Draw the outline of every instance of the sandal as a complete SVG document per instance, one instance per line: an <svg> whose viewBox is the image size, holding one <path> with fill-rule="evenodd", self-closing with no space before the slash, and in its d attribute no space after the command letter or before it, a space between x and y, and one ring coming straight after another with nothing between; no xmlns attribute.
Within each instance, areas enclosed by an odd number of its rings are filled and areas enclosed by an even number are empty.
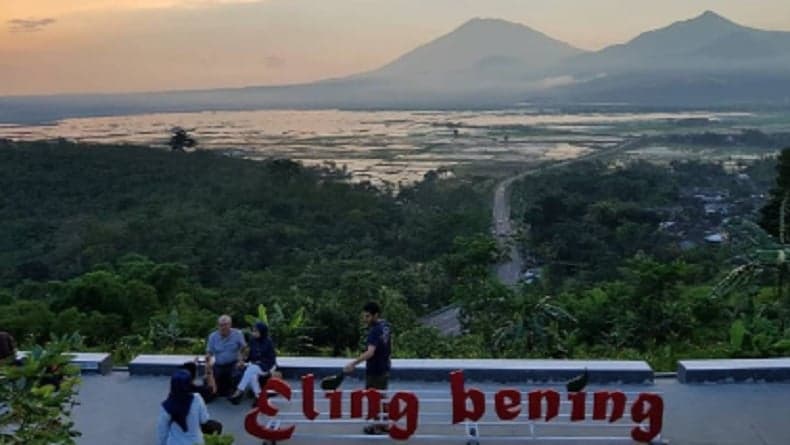
<svg viewBox="0 0 790 445"><path fill-rule="evenodd" d="M372 435L384 435L389 433L389 431L387 427L382 425L369 425L365 427L364 427L363 431L365 434Z"/></svg>
<svg viewBox="0 0 790 445"><path fill-rule="evenodd" d="M244 395L244 393L240 391L238 391L228 398L228 400L234 405L238 405L241 401Z"/></svg>

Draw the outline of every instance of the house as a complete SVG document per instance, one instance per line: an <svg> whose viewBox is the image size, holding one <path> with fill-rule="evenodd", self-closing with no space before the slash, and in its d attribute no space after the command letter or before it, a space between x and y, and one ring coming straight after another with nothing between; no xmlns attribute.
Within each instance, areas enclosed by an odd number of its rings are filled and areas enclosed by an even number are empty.
<svg viewBox="0 0 790 445"><path fill-rule="evenodd" d="M724 216L729 214L730 209L731 205L730 204L715 202L710 202L705 204L704 203L704 208L705 214L709 216L712 215L720 215Z"/></svg>
<svg viewBox="0 0 790 445"><path fill-rule="evenodd" d="M715 233L706 236L705 241L711 244L721 244L727 240L727 235L723 233Z"/></svg>

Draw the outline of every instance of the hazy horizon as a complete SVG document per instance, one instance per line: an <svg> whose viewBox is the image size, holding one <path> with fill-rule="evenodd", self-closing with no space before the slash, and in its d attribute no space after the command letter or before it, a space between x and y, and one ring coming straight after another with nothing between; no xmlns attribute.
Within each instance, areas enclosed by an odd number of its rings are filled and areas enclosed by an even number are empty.
<svg viewBox="0 0 790 445"><path fill-rule="evenodd" d="M475 17L497 18L520 23L582 49L593 50L628 41L643 32L696 16L710 9L738 23L762 29L790 30L790 2L768 0L746 4L733 0L686 2L671 0L660 4L639 0L597 0L524 1L510 0L432 0L429 5L413 0L390 2L379 0L74 0L65 5L59 0L32 0L4 6L0 11L0 95L131 92L293 84L349 75L381 67L399 56L450 31Z"/></svg>

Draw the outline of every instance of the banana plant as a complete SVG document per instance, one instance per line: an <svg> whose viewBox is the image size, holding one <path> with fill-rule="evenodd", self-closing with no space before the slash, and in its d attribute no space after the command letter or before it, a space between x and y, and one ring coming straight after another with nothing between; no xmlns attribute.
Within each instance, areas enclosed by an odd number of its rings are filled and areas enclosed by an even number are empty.
<svg viewBox="0 0 790 445"><path fill-rule="evenodd" d="M261 321L269 325L268 313L266 308L263 304L259 304L257 308L257 315L245 315L245 321L249 326L253 326L256 322Z"/></svg>
<svg viewBox="0 0 790 445"><path fill-rule="evenodd" d="M780 330L784 332L786 320L790 311L790 302L786 300L784 291L790 253L790 246L786 243L785 236L786 217L790 200L790 193L786 193L781 202L779 210L779 244L760 227L750 221L739 219L733 219L728 225L728 229L733 235L733 239L742 240L751 247L746 254L747 262L731 270L714 288L711 294L713 298L721 298L750 284L765 272L775 272L777 277L776 284L776 300L779 307L780 317Z"/></svg>
<svg viewBox="0 0 790 445"><path fill-rule="evenodd" d="M312 338L303 333L306 328L306 320L305 309L303 306L298 308L290 317L287 317L281 305L274 303L271 307L271 314L265 305L261 304L258 305L256 315L245 315L245 320L248 325L252 326L258 321L262 321L269 325L271 331L275 333L276 340L285 349L289 351L298 352L309 350L313 347L312 342Z"/></svg>
<svg viewBox="0 0 790 445"><path fill-rule="evenodd" d="M790 256L790 247L784 241L784 215L788 200L786 194L780 213L780 240L777 244L762 228L747 220L733 219L726 227L732 239L742 240L750 247L745 254L747 261L743 264L731 270L722 280L717 283L712 292L713 297L723 297L737 289L742 288L752 282L764 272L772 270L777 272L777 297L782 300L784 293L784 280L787 267L787 261Z"/></svg>
<svg viewBox="0 0 790 445"><path fill-rule="evenodd" d="M573 324L577 321L570 313L554 302L553 297L549 296L537 297L523 294L516 297L511 308L512 316L499 328L494 332L494 345L501 350L508 350L514 348L520 352L526 352L531 351L536 347L548 348L553 343L560 325L565 324Z"/></svg>

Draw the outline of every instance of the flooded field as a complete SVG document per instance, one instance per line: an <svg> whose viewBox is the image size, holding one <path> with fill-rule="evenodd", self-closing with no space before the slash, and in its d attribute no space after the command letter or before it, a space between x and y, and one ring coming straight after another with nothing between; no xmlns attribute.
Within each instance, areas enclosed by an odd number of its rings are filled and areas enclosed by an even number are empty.
<svg viewBox="0 0 790 445"><path fill-rule="evenodd" d="M179 126L188 129L197 139L201 149L221 150L229 155L253 158L286 157L311 165L330 163L351 173L354 180L370 180L374 182L406 183L418 180L429 170L478 163L505 163L509 165L546 160L570 159L600 148L611 147L638 136L662 134L669 131L737 131L742 128L760 128L779 131L790 126L790 120L776 113L707 112L659 113L564 113L542 110L519 109L484 112L354 111L323 110L305 111L259 111L176 113L70 119L34 126L0 125L0 137L16 140L34 140L60 138L84 142L151 145L165 148L171 127ZM642 153L655 153L646 148Z"/></svg>

